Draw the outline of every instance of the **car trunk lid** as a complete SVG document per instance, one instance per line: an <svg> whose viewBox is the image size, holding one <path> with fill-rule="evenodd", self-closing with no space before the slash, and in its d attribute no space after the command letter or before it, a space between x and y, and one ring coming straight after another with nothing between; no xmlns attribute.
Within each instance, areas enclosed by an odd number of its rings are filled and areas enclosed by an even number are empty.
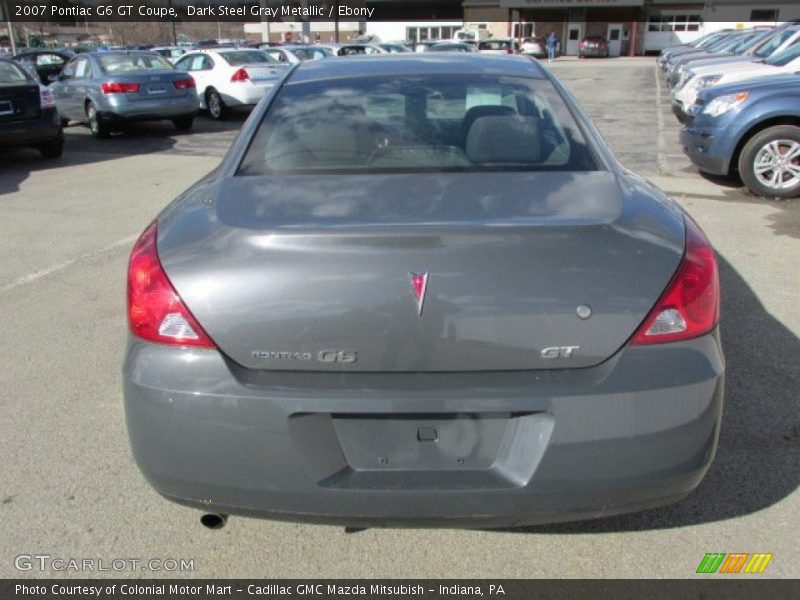
<svg viewBox="0 0 800 600"><path fill-rule="evenodd" d="M0 122L35 119L40 116L41 104L39 85L33 82L5 83L0 82Z"/></svg>
<svg viewBox="0 0 800 600"><path fill-rule="evenodd" d="M226 355L246 368L286 370L407 371L475 371L545 369L594 366L614 354L635 331L666 286L680 261L683 241L682 219L673 209L655 204L646 211L630 210L635 199L610 172L579 173L429 174L405 175L232 177L204 189L204 201L180 203L160 220L159 250L166 272L197 320Z"/></svg>

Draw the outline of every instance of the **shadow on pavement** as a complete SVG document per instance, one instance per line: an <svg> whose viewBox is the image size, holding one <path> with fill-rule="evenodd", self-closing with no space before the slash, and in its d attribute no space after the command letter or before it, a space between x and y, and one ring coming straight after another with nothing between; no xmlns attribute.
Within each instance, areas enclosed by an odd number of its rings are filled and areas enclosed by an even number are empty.
<svg viewBox="0 0 800 600"><path fill-rule="evenodd" d="M57 159L44 159L36 150L24 149L3 151L0 155L0 196L18 191L21 183L25 181L32 172L89 164L129 156L178 150L185 154L206 154L223 155L249 114L244 111L233 111L225 121L214 121L201 114L196 118L192 129L187 132L177 132L170 121L145 122L126 125L122 127L109 138L100 140L93 138L85 126L75 123L65 129L65 144L63 157ZM87 186L91 181L91 175L87 172Z"/></svg>
<svg viewBox="0 0 800 600"><path fill-rule="evenodd" d="M589 521L506 530L535 533L602 533L673 528L712 522L743 516L768 508L796 491L800 482L800 394L797 389L800 378L800 339L768 313L751 289L731 265L720 256L720 271L722 291L722 338L726 361L726 392L719 446L715 460L702 483L689 497L675 504L642 512Z"/></svg>

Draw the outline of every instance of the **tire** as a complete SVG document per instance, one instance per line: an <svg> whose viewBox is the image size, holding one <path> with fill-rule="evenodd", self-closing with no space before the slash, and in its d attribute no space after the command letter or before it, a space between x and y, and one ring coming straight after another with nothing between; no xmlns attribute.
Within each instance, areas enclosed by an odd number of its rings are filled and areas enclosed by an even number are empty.
<svg viewBox="0 0 800 600"><path fill-rule="evenodd" d="M227 112L226 107L219 93L214 88L209 88L205 93L206 106L210 117L215 120L221 120L225 119Z"/></svg>
<svg viewBox="0 0 800 600"><path fill-rule="evenodd" d="M193 124L194 117L183 117L181 118L177 118L172 120L175 127L178 131L186 131L190 130Z"/></svg>
<svg viewBox="0 0 800 600"><path fill-rule="evenodd" d="M768 128L754 135L744 146L739 157L738 168L742 181L753 194L769 199L786 199L800 196L800 127L789 125L781 125Z"/></svg>
<svg viewBox="0 0 800 600"><path fill-rule="evenodd" d="M101 120L96 108L92 102L88 102L86 106L86 112L87 120L91 132L94 137L99 139L106 138L110 135L110 129L108 125Z"/></svg>
<svg viewBox="0 0 800 600"><path fill-rule="evenodd" d="M55 159L61 157L63 153L63 139L59 139L52 142L39 146L38 150L44 158L51 159Z"/></svg>

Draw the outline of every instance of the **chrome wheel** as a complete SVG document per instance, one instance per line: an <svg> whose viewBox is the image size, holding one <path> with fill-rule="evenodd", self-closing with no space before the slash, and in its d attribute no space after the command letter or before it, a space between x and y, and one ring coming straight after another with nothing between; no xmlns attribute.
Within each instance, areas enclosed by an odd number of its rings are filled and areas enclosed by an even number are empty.
<svg viewBox="0 0 800 600"><path fill-rule="evenodd" d="M89 126L92 133L96 136L99 132L99 122L97 112L93 104L89 104L87 108L87 117Z"/></svg>
<svg viewBox="0 0 800 600"><path fill-rule="evenodd" d="M775 190L784 190L793 188L800 185L800 142L786 139L779 139L771 141L765 145L756 153L753 163L753 171L758 182L768 188Z"/></svg>
<svg viewBox="0 0 800 600"><path fill-rule="evenodd" d="M221 117L222 111L222 102L220 97L218 93L214 92L209 92L207 100L207 104L208 110L213 119L217 119Z"/></svg>

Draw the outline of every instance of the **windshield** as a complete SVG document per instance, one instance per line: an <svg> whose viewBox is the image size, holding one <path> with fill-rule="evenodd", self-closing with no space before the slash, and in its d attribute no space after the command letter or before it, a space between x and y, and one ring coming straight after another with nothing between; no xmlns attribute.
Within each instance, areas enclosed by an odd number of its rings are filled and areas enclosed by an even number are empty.
<svg viewBox="0 0 800 600"><path fill-rule="evenodd" d="M706 50L710 52L719 52L726 51L730 47L738 43L740 39L741 34L735 34L731 35L727 35L713 44L709 46Z"/></svg>
<svg viewBox="0 0 800 600"><path fill-rule="evenodd" d="M796 34L796 30L781 30L759 48L753 55L762 58L768 58L792 36Z"/></svg>
<svg viewBox="0 0 800 600"><path fill-rule="evenodd" d="M151 70L173 70L172 65L156 54L151 54L139 54L99 55L97 59L103 72L107 74L112 74L136 71Z"/></svg>
<svg viewBox="0 0 800 600"><path fill-rule="evenodd" d="M755 47L757 47L767 39L774 35L774 30L764 30L755 34L745 41L739 44L734 51L738 54L743 54Z"/></svg>
<svg viewBox="0 0 800 600"><path fill-rule="evenodd" d="M10 62L0 61L0 83L9 83L26 82L28 79L24 72L17 66Z"/></svg>
<svg viewBox="0 0 800 600"><path fill-rule="evenodd" d="M734 39L730 40L719 49L720 52L727 52L732 53L736 51L736 49L751 39L754 34L750 33L743 34L734 37Z"/></svg>
<svg viewBox="0 0 800 600"><path fill-rule="evenodd" d="M220 53L220 55L230 66L237 66L260 63L272 63L278 61L265 53L258 50L253 50L251 51L237 51Z"/></svg>
<svg viewBox="0 0 800 600"><path fill-rule="evenodd" d="M772 56L763 62L767 64L780 67L785 66L799 57L800 57L800 43L797 43L784 50Z"/></svg>
<svg viewBox="0 0 800 600"><path fill-rule="evenodd" d="M580 130L563 100L548 80L486 75L434 75L417 76L375 76L285 84L268 110L238 171L239 175L391 172L517 170L549 170L578 171L597 170L597 164Z"/></svg>
<svg viewBox="0 0 800 600"><path fill-rule="evenodd" d="M718 40L726 34L723 32L716 32L714 33L707 34L687 44L689 46L701 48L712 44Z"/></svg>

